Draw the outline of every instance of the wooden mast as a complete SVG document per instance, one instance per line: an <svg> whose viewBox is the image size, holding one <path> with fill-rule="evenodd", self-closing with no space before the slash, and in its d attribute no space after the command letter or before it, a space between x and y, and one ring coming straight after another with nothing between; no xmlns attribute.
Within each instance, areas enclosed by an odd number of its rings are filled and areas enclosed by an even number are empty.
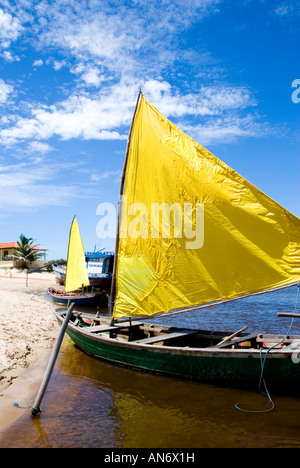
<svg viewBox="0 0 300 468"><path fill-rule="evenodd" d="M133 127L137 111L142 93L141 88L138 95L134 112L128 137L126 150L124 163L122 175L121 180L119 197L118 210L118 217L116 238L114 259L112 279L110 301L110 313L111 321L113 322L112 316L115 302L116 292L116 278L117 260L119 244L120 237L119 235L121 218L121 214L122 198L124 191L125 182L128 160L130 146Z"/></svg>

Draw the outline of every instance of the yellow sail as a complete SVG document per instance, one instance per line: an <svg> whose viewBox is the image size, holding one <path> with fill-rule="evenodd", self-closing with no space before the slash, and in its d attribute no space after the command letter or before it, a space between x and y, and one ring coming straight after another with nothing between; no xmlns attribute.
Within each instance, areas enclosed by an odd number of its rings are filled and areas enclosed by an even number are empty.
<svg viewBox="0 0 300 468"><path fill-rule="evenodd" d="M114 318L157 314L250 294L300 281L300 220L278 204L185 134L166 118L142 96L134 120L129 150L123 201L116 269L116 298L113 313Z"/></svg>
<svg viewBox="0 0 300 468"><path fill-rule="evenodd" d="M75 291L83 286L87 286L90 284L89 282L87 270L86 265L84 249L76 217L75 216L71 227L70 234L68 252L67 269L65 287L65 292Z"/></svg>

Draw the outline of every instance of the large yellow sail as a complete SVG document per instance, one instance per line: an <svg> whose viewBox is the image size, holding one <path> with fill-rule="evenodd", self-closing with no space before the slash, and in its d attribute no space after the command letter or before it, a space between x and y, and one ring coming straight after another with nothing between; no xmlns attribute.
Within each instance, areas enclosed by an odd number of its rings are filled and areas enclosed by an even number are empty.
<svg viewBox="0 0 300 468"><path fill-rule="evenodd" d="M123 201L116 269L116 299L113 312L114 318L157 314L250 294L300 281L300 220L278 204L185 134L166 118L142 96L137 111L133 126L129 150Z"/></svg>
<svg viewBox="0 0 300 468"><path fill-rule="evenodd" d="M65 287L66 292L74 291L78 289L89 285L88 273L86 265L84 249L78 225L76 217L74 217L71 228L70 233L68 252L67 269Z"/></svg>

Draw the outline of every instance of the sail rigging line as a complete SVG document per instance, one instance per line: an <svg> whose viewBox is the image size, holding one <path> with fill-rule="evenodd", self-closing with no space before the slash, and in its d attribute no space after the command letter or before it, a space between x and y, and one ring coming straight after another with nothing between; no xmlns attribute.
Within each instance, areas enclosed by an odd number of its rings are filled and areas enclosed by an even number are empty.
<svg viewBox="0 0 300 468"><path fill-rule="evenodd" d="M118 210L117 229L116 236L115 251L113 268L111 288L110 313L111 320L113 324L114 319L112 318L114 305L115 301L116 291L116 279L117 259L119 246L120 232L121 210L121 201L124 191L125 181L128 161L129 151L134 122L142 94L142 90L140 88L138 95L130 128L127 143L124 162L121 180L119 198L118 206Z"/></svg>
<svg viewBox="0 0 300 468"><path fill-rule="evenodd" d="M278 287L245 295L236 297L234 298L226 299L206 304L195 306L187 309L187 308L182 309L171 312L160 312L156 314L149 316L141 316L131 317L132 321L141 320L146 320L168 317L173 315L177 315L182 313L191 312L201 309L207 308L220 305L238 300L239 300L254 296L273 292L295 286L300 284L296 282L290 284ZM122 323L123 321L128 322L128 317L121 319L115 319L115 323Z"/></svg>
<svg viewBox="0 0 300 468"><path fill-rule="evenodd" d="M269 400L267 404L271 404L271 407L269 409L261 410L246 410L242 408L238 404L235 404L235 408L242 412L249 413L265 413L270 412L275 408L275 404L272 399L268 390L264 376L265 365L267 357L271 350L281 345L289 335L293 325L295 317L292 317L288 330L282 340L274 345L268 348L263 358L262 354L263 348L260 349L260 353L261 371L259 382L258 389L261 394L265 394ZM294 314L296 313L298 306L300 287L300 282L297 285L297 290L296 301L294 310ZM264 392L262 389L262 384L264 388Z"/></svg>

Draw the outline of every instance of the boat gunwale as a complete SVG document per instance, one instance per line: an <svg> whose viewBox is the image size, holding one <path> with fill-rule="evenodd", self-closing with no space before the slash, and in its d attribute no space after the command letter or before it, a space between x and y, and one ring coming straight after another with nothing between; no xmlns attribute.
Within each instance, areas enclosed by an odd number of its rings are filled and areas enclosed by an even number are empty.
<svg viewBox="0 0 300 468"><path fill-rule="evenodd" d="M266 353L273 358L280 358L282 359L292 357L293 353L295 353L295 349L278 348L274 349L262 348L258 349L252 348L242 349L244 348L233 349L219 348L215 345L213 346L200 348L185 346L180 346L156 345L144 343L140 343L133 341L126 341L108 336L108 335L92 333L88 331L88 327L80 327L69 321L67 329L69 328L79 335L83 335L93 341L106 344L110 344L122 348L133 348L137 350L147 350L156 353L179 354L197 356L211 356L216 357L216 355L220 357L223 355L227 357L244 358L259 358L266 355ZM57 311L54 312L59 321L63 320L62 314ZM194 332L212 332L209 330L199 330L195 329ZM276 335L279 341L285 335ZM295 337L295 339L300 339L300 335L290 335ZM257 333L257 337L264 335L264 334ZM177 327L179 330L183 328ZM244 338L248 338L246 334Z"/></svg>
<svg viewBox="0 0 300 468"><path fill-rule="evenodd" d="M71 299L75 297L76 299L82 297L82 293L78 292L67 292L67 293L62 291L62 293L56 292L53 293L53 291L60 291L53 288L48 288L48 292L50 296L58 298L67 299ZM87 298L93 298L101 294L99 293L85 292L84 297Z"/></svg>

